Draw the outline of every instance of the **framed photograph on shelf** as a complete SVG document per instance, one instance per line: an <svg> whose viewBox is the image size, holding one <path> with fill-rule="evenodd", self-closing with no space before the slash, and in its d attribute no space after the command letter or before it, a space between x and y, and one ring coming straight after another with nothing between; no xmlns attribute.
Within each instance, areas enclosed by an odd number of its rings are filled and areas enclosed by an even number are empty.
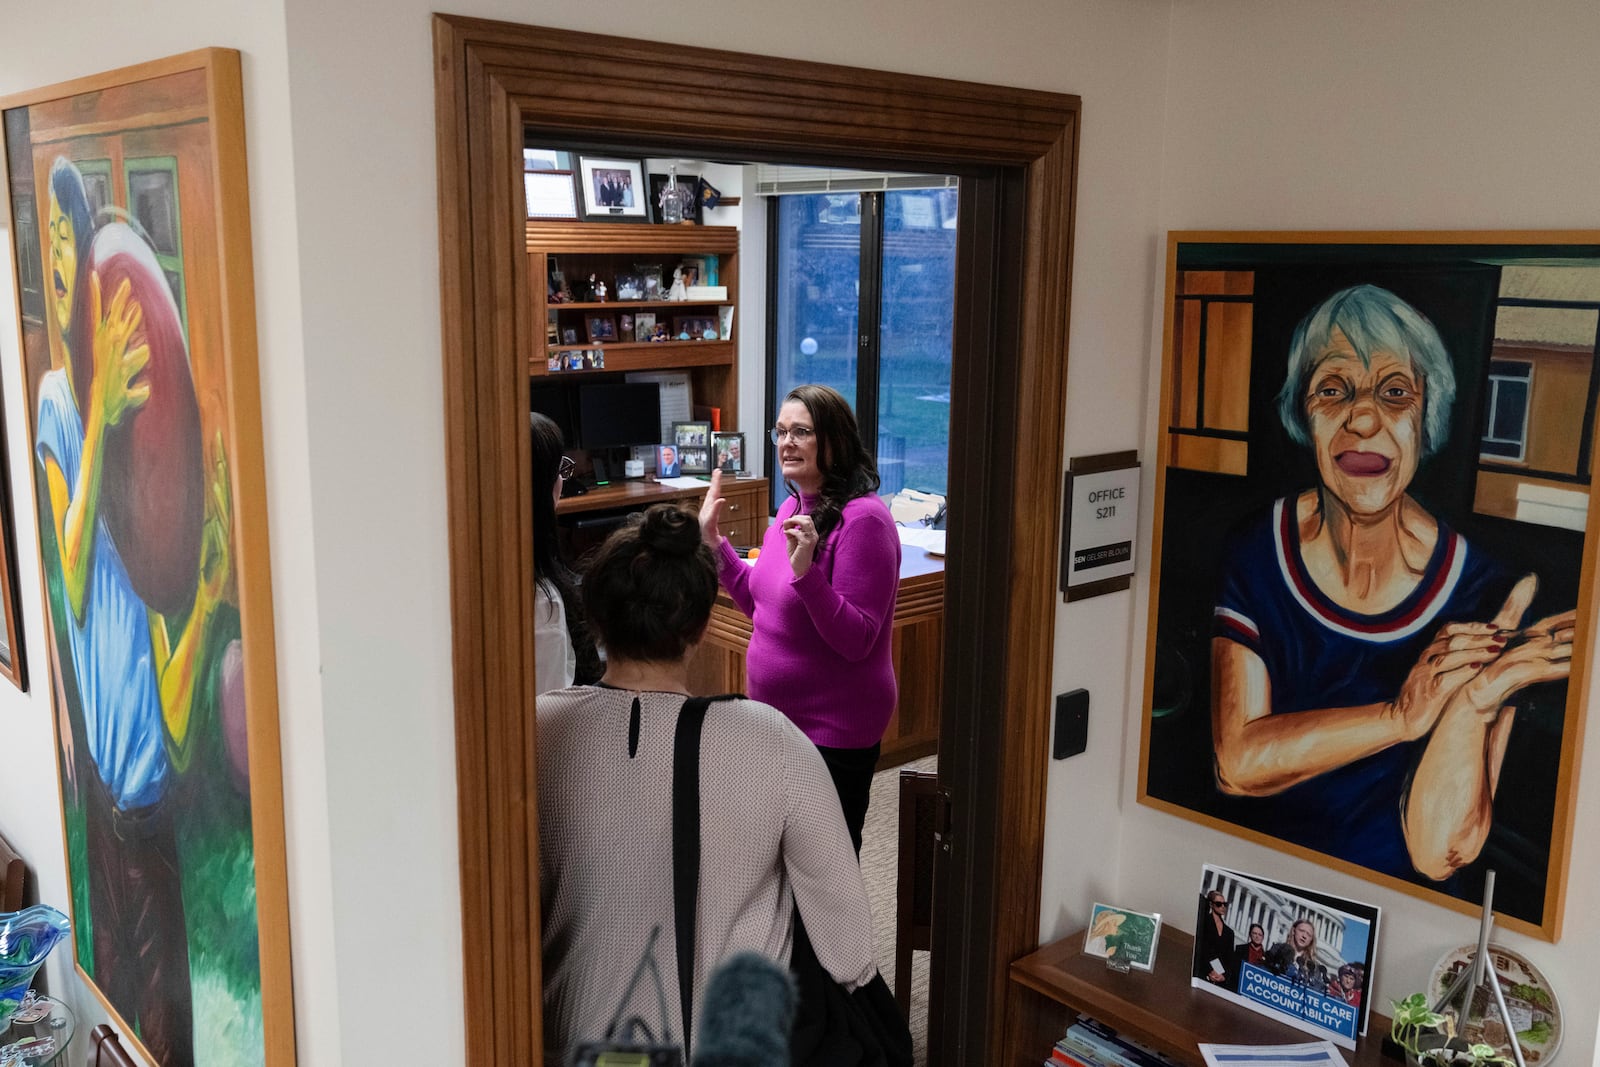
<svg viewBox="0 0 1600 1067"><path fill-rule="evenodd" d="M675 444L664 444L656 447L656 466L658 478L666 478L677 477L682 473L679 458L679 450Z"/></svg>
<svg viewBox="0 0 1600 1067"><path fill-rule="evenodd" d="M679 173L677 177L679 185L689 191L690 195L684 198L683 218L684 222L697 223L701 222L699 197L698 193L699 181L698 176ZM651 173L649 177L649 185L650 195L649 206L651 221L661 222L661 195L667 186L669 174Z"/></svg>
<svg viewBox="0 0 1600 1067"><path fill-rule="evenodd" d="M634 337L635 341L643 342L655 340L655 333L657 326L657 315L653 312L637 312L633 314Z"/></svg>
<svg viewBox="0 0 1600 1067"><path fill-rule="evenodd" d="M639 160L579 156L579 181L584 219L594 221L614 220L647 221L642 165Z"/></svg>
<svg viewBox="0 0 1600 1067"><path fill-rule="evenodd" d="M616 299L620 301L646 300L644 279L641 275L634 273L618 273L615 278L616 286Z"/></svg>
<svg viewBox="0 0 1600 1067"><path fill-rule="evenodd" d="M1371 981L1374 976L1380 911L1376 906L1207 864L1202 869L1192 967L1191 986L1350 1049L1367 1029Z"/></svg>
<svg viewBox="0 0 1600 1067"><path fill-rule="evenodd" d="M742 473L745 469L745 435L741 433L719 433L713 433L713 441L716 467L726 472Z"/></svg>
<svg viewBox="0 0 1600 1067"><path fill-rule="evenodd" d="M673 320L672 335L674 340L715 340L719 337L716 318L708 316L674 316Z"/></svg>
<svg viewBox="0 0 1600 1067"><path fill-rule="evenodd" d="M585 315L586 339L591 343L613 342L618 340L616 317L609 313L590 313Z"/></svg>
<svg viewBox="0 0 1600 1067"><path fill-rule="evenodd" d="M653 301L658 301L663 299L662 281L663 277L663 268L661 264L635 264L635 269L640 279L641 299Z"/></svg>
<svg viewBox="0 0 1600 1067"><path fill-rule="evenodd" d="M1085 937L1084 954L1104 958L1120 969L1124 966L1146 972L1153 970L1159 939L1161 917L1159 913L1148 914L1094 903Z"/></svg>
<svg viewBox="0 0 1600 1067"><path fill-rule="evenodd" d="M717 257L713 255L696 255L686 256L681 260L682 279L686 287L717 285Z"/></svg>
<svg viewBox="0 0 1600 1067"><path fill-rule="evenodd" d="M674 443L681 449L691 447L708 448L711 443L711 425L709 421L673 421L672 426Z"/></svg>

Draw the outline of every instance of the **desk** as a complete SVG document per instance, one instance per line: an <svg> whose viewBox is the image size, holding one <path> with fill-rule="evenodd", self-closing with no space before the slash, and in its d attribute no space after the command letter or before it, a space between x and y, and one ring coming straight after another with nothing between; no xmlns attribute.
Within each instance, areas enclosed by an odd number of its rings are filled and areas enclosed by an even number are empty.
<svg viewBox="0 0 1600 1067"><path fill-rule="evenodd" d="M693 488L676 488L661 484L650 478L618 481L588 490L584 494L561 498L556 505L557 516L580 518L587 513L617 510L642 510L656 503L668 502L689 503L698 509L710 484L705 483ZM722 485L724 501L721 532L737 546L758 545L765 533L769 508L767 478L736 479L725 474Z"/></svg>
<svg viewBox="0 0 1600 1067"><path fill-rule="evenodd" d="M1252 1044L1282 1044L1312 1041L1317 1038L1191 986L1193 938L1164 924L1154 971L1119 973L1108 968L1104 959L1082 954L1086 934L1080 930L1011 964L1011 988L1007 1013L1004 1064L1008 1067L1037 1067L1079 1012L1088 1014L1190 1067L1205 1067L1197 1043ZM1399 1067L1381 1054L1383 1038L1389 1031L1391 1019L1372 1011L1366 1036L1357 1040L1356 1051L1342 1050L1353 1067Z"/></svg>
<svg viewBox="0 0 1600 1067"><path fill-rule="evenodd" d="M878 769L896 766L937 752L943 675L944 560L920 548L903 544L901 569L894 613L891 656L899 692L898 705L884 735ZM697 695L746 692L746 655L753 624L723 591L719 591L705 638L690 664L690 688Z"/></svg>
<svg viewBox="0 0 1600 1067"><path fill-rule="evenodd" d="M26 1067L40 1067L60 1061L76 1030L76 1016L66 1004L52 997L42 997L49 1010L40 1020L30 1023L20 1022L13 1018L8 1028L0 1032L0 1063L9 1065L12 1061L5 1053L10 1046L36 1039L50 1039L53 1043L47 1051L36 1054L24 1053L19 1061Z"/></svg>

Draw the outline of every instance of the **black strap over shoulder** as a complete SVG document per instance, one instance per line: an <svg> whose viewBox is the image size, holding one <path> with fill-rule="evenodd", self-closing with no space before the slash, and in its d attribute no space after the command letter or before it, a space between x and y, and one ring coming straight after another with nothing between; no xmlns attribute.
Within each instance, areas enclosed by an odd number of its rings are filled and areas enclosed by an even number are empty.
<svg viewBox="0 0 1600 1067"><path fill-rule="evenodd" d="M708 708L714 701L739 698L735 696L689 697L679 711L674 737L672 815L674 908L677 964L686 1058L690 1048L693 1002L694 955L700 862L700 753L702 729Z"/></svg>

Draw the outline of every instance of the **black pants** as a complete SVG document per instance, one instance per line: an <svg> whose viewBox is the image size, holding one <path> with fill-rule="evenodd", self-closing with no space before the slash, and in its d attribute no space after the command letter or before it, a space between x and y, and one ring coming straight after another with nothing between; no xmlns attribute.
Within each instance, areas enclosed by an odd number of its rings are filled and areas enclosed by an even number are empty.
<svg viewBox="0 0 1600 1067"><path fill-rule="evenodd" d="M862 843L862 832L869 803L874 770L881 751L881 742L867 748L855 749L817 746L831 775L838 795L855 851L859 855Z"/></svg>
<svg viewBox="0 0 1600 1067"><path fill-rule="evenodd" d="M79 783L86 783L87 874L96 985L157 1060L166 1067L191 1067L195 1062L192 1010L192 987L184 906L172 814L160 801L133 815L117 809L91 760L79 762Z"/></svg>

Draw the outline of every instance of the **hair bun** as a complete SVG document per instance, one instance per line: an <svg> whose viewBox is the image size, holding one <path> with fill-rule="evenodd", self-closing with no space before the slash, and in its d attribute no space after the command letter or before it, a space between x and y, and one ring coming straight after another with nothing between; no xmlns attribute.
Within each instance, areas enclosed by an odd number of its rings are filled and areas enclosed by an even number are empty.
<svg viewBox="0 0 1600 1067"><path fill-rule="evenodd" d="M645 513L639 539L652 550L671 556L692 556L703 540L697 516L676 505L663 503L651 506Z"/></svg>

